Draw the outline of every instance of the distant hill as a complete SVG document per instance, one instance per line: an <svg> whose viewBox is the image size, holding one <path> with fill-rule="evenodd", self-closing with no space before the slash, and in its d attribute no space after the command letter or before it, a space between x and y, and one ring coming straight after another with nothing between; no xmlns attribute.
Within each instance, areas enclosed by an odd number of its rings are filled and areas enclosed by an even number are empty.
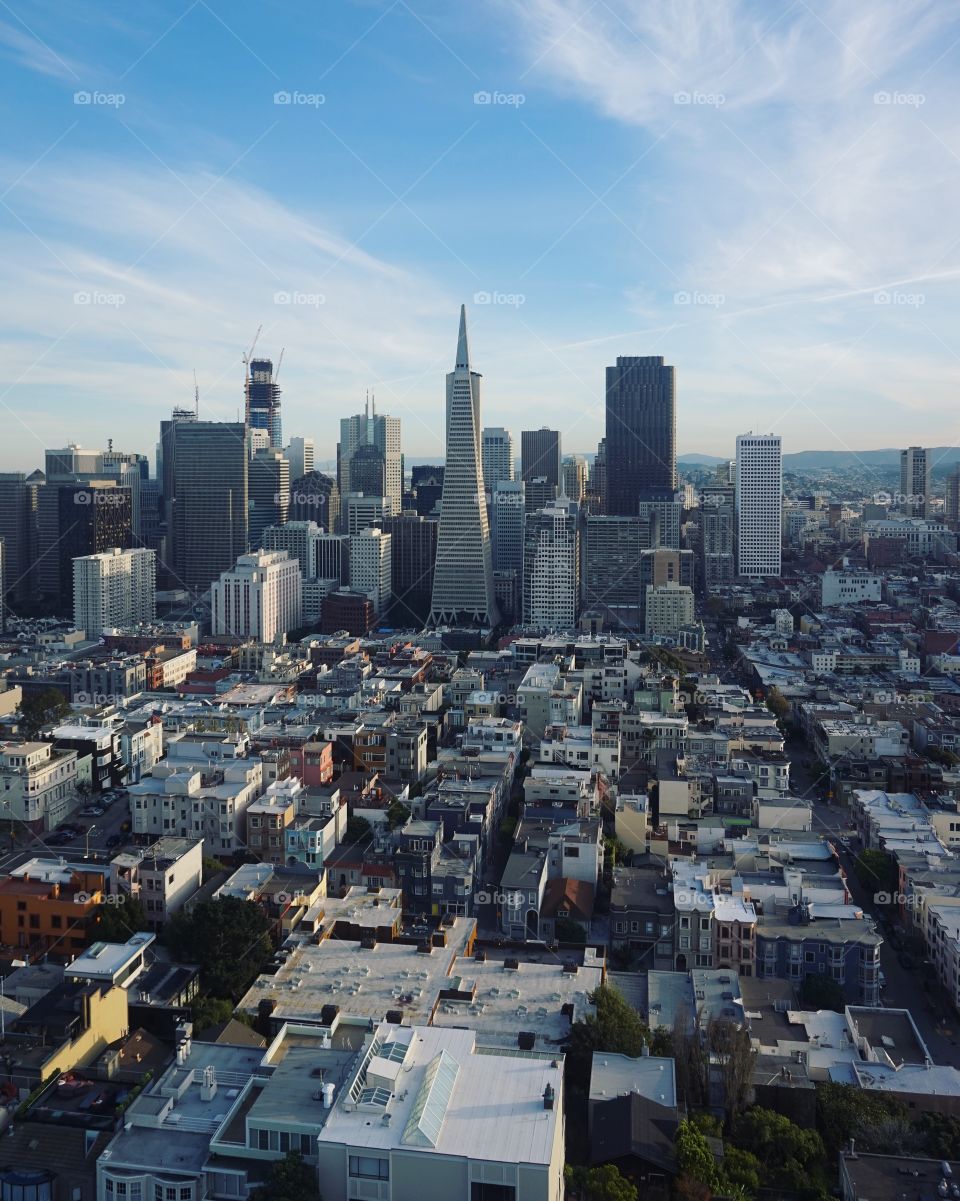
<svg viewBox="0 0 960 1201"><path fill-rule="evenodd" d="M887 468L899 468L900 448L885 448L872 450L807 450L784 454L783 461L785 470L816 471L842 470L861 466ZM960 447L941 446L928 448L933 458L935 475L939 476L960 461ZM696 465L712 465L726 460L718 457L700 454L684 454L678 456L678 461Z"/></svg>

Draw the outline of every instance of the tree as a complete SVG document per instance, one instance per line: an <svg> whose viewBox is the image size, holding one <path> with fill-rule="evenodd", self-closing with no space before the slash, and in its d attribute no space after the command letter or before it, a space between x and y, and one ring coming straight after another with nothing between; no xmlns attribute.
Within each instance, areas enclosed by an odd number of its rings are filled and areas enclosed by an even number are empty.
<svg viewBox="0 0 960 1201"><path fill-rule="evenodd" d="M195 999L191 1009L191 1016L194 1029L198 1035L212 1027L217 1026L230 1020L234 1013L234 1005L232 1001L222 998L202 996Z"/></svg>
<svg viewBox="0 0 960 1201"><path fill-rule="evenodd" d="M608 984L602 984L591 996L596 1013L588 1013L571 1028L568 1046L567 1067L572 1081L585 1085L589 1080L593 1051L604 1051L636 1057L641 1054L648 1035L646 1026L616 988Z"/></svg>
<svg viewBox="0 0 960 1201"><path fill-rule="evenodd" d="M690 1120L682 1120L678 1126L675 1142L678 1169L682 1175L705 1186L712 1191L717 1188L719 1181L717 1165L705 1134Z"/></svg>
<svg viewBox="0 0 960 1201"><path fill-rule="evenodd" d="M784 720L790 711L790 704L780 691L776 687L772 687L768 692L766 699L766 704L768 708L775 716L779 720Z"/></svg>
<svg viewBox="0 0 960 1201"><path fill-rule="evenodd" d="M581 924L568 916L558 916L555 921L555 937L558 942L585 944L586 940L586 935Z"/></svg>
<svg viewBox="0 0 960 1201"><path fill-rule="evenodd" d="M299 1153L291 1152L283 1159L275 1161L271 1164L269 1176L265 1183L253 1191L250 1201L322 1201L315 1170L307 1164Z"/></svg>
<svg viewBox="0 0 960 1201"><path fill-rule="evenodd" d="M46 688L23 697L20 707L22 733L29 739L35 738L44 727L61 719L69 713L70 706L60 691L52 688Z"/></svg>
<svg viewBox="0 0 960 1201"><path fill-rule="evenodd" d="M871 849L866 849L858 855L854 867L857 877L863 887L873 893L876 904L892 904L894 897L899 890L899 875L896 863L890 855L883 851Z"/></svg>
<svg viewBox="0 0 960 1201"><path fill-rule="evenodd" d="M890 1118L907 1118L907 1107L896 1098L883 1096L873 1091L836 1083L824 1082L816 1085L817 1124L832 1160L851 1138L868 1137L867 1131L880 1127Z"/></svg>
<svg viewBox="0 0 960 1201"><path fill-rule="evenodd" d="M636 1187L612 1163L592 1168L566 1166L565 1176L568 1187L578 1190L583 1201L637 1201L638 1195Z"/></svg>
<svg viewBox="0 0 960 1201"><path fill-rule="evenodd" d="M356 815L352 815L348 817L345 830L344 841L347 844L355 844L368 838L371 833L371 826L369 821L362 817Z"/></svg>
<svg viewBox="0 0 960 1201"><path fill-rule="evenodd" d="M724 1087L724 1100L727 1119L730 1123L746 1106L751 1087L754 1064L754 1055L749 1034L747 1030L726 1019L713 1019L707 1024L706 1041L712 1063L719 1069Z"/></svg>
<svg viewBox="0 0 960 1201"><path fill-rule="evenodd" d="M842 986L836 981L824 974L811 974L805 975L800 991L800 1001L804 1008L815 1010L825 1009L843 1014L846 1004Z"/></svg>
<svg viewBox="0 0 960 1201"><path fill-rule="evenodd" d="M762 1167L762 1188L797 1193L802 1197L819 1198L828 1195L826 1187L826 1155L823 1141L815 1131L802 1128L775 1111L756 1107L739 1116L734 1126L732 1140L735 1145L754 1156Z"/></svg>
<svg viewBox="0 0 960 1201"><path fill-rule="evenodd" d="M93 933L98 941L113 943L124 943L135 933L149 929L150 925L142 903L138 899L121 895L113 896L98 909L94 921Z"/></svg>
<svg viewBox="0 0 960 1201"><path fill-rule="evenodd" d="M960 1156L960 1119L950 1115L934 1112L923 1113L915 1124L916 1131L923 1144L924 1153L933 1158L956 1161Z"/></svg>
<svg viewBox="0 0 960 1201"><path fill-rule="evenodd" d="M755 1155L732 1145L726 1147L722 1165L722 1174L725 1182L732 1190L739 1190L746 1194L755 1194L761 1185L762 1165Z"/></svg>
<svg viewBox="0 0 960 1201"><path fill-rule="evenodd" d="M189 913L182 910L169 921L163 933L163 941L175 959L201 965L201 984L205 993L238 1001L272 955L273 947L269 936L270 918L258 904L232 897L199 902Z"/></svg>
<svg viewBox="0 0 960 1201"><path fill-rule="evenodd" d="M202 879L205 884L211 879L219 874L227 871L227 866L218 858L211 856L203 856L202 863Z"/></svg>
<svg viewBox="0 0 960 1201"><path fill-rule="evenodd" d="M404 825L409 818L411 812L409 808L398 800L392 802L387 811L387 822L389 830L393 830L400 826Z"/></svg>

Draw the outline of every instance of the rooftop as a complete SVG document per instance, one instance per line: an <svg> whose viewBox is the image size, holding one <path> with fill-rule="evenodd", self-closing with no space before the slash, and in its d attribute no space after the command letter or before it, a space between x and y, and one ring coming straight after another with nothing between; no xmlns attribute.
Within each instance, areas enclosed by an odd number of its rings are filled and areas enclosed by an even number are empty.
<svg viewBox="0 0 960 1201"><path fill-rule="evenodd" d="M677 1103L675 1064L674 1058L645 1055L638 1058L632 1058L625 1055L603 1052L594 1052L592 1061L589 1098L591 1102L601 1102L633 1092L667 1107L675 1107Z"/></svg>

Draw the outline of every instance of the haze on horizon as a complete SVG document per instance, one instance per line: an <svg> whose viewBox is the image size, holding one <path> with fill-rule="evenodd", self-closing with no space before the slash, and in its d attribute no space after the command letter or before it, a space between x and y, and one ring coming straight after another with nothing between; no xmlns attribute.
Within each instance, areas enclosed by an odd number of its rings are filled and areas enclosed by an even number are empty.
<svg viewBox="0 0 960 1201"><path fill-rule="evenodd" d="M314 436L319 460L332 458L338 420L374 390L379 410L401 417L406 460L443 455L443 377L451 368L459 304L466 301L487 426L560 428L566 452L592 453L603 432L603 369L619 355L661 354L676 367L679 451L732 457L738 431L779 432L786 451L954 444L956 437L960 146L953 117L959 100L960 11L944 0L822 0L773 12L757 0L669 3L665 0L493 0L480 12L429 0L356 0L322 14L309 5L149 3L119 15L105 0L38 1L0 14L3 86L15 114L0 161L6 427L0 470L41 466L44 448L72 442L153 453L161 417L192 400L196 369L202 416L234 420L242 401L243 355L262 323L258 352L277 359L283 347L283 434Z"/></svg>

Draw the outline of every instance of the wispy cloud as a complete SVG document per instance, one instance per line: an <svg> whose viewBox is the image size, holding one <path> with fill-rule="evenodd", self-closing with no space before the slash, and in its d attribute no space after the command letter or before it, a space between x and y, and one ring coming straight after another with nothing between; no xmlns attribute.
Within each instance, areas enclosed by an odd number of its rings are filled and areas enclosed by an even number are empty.
<svg viewBox="0 0 960 1201"><path fill-rule="evenodd" d="M5 57L11 59L19 65L40 74L73 83L81 79L81 66L66 55L55 49L17 17L18 24L0 20L0 46Z"/></svg>

